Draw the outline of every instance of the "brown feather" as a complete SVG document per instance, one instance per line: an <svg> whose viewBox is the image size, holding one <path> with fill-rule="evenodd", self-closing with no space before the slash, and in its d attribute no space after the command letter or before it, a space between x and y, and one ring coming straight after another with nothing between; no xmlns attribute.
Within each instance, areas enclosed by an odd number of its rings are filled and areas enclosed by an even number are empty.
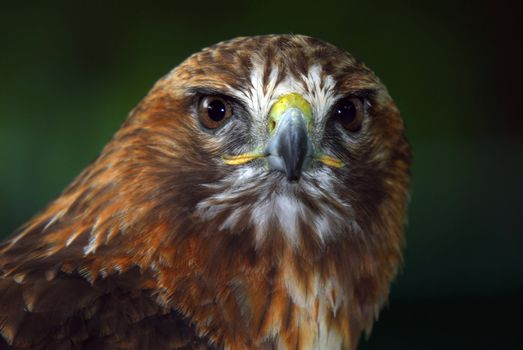
<svg viewBox="0 0 523 350"><path fill-rule="evenodd" d="M302 36L285 35L238 38L212 46L192 56L161 80L135 109L98 158L78 176L62 195L0 246L0 332L5 343L16 349L74 348L99 349L272 349L309 349L333 335L340 338L342 348L355 349L361 332L370 328L389 293L389 285L402 261L403 227L408 196L410 152L400 114L381 82L370 70L347 53L316 39ZM309 89L308 72L315 65L322 67L320 87L325 88L327 79L333 78L337 95L372 91L367 134L348 148L338 144L330 121L319 127L326 135L316 142L338 150L336 155L348 166L333 170L335 188L326 188L320 179L305 174L301 180L316 190L314 196L302 187L295 187L295 202L309 220L296 219L299 236L290 243L286 226L275 217L258 227L252 214L257 199L262 198L270 211L286 177L272 172L259 176L236 191L230 181L231 167L220 160L222 155L252 142L245 132L235 129L223 143L214 134L204 131L194 116L195 91L243 92L254 88L250 73L262 63L262 91L268 94L271 81L281 85L290 77L304 89ZM329 235L326 239L318 231L318 216L327 207L329 211Z"/></svg>

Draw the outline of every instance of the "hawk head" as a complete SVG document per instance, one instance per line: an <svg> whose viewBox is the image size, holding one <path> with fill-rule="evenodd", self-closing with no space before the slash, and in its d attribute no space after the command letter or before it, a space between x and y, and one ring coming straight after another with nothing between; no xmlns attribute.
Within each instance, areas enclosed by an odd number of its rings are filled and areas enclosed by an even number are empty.
<svg viewBox="0 0 523 350"><path fill-rule="evenodd" d="M281 35L236 39L218 44L192 56L159 83L148 98L171 98L170 111L178 117L171 120L174 133L186 143L179 155L187 157L176 161L178 166L205 175L205 179L197 178L191 187L199 193L203 185L207 189L194 208L200 218L207 220L218 217L221 223L215 228L236 233L248 226L254 227L256 244L272 238L285 238L286 242L297 247L309 238L321 245L347 235L361 236L389 216L403 220L408 178L409 148L403 133L403 122L385 87L371 71L347 53L331 45L310 37ZM382 210L392 210L389 205L397 207L395 214L385 214Z"/></svg>
<svg viewBox="0 0 523 350"><path fill-rule="evenodd" d="M82 173L48 209L34 219L3 248L5 271L22 274L35 269L35 260L42 270L78 271L92 283L137 267L149 276L147 288L161 306L182 313L202 337L207 337L211 343L231 349L254 348L269 345L280 348L354 348L362 330L369 329L388 294L389 286L401 262L404 220L408 195L410 154L402 119L386 89L372 71L348 53L322 41L292 34L237 38L214 45L193 55L160 80L133 112L96 161Z"/></svg>

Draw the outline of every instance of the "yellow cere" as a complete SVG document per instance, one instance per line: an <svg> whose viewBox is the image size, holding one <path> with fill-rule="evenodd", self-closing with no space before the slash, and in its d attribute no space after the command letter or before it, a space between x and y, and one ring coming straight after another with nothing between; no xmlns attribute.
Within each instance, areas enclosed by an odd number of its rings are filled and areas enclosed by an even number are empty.
<svg viewBox="0 0 523 350"><path fill-rule="evenodd" d="M271 134L273 133L276 126L279 122L283 114L287 109L292 108L296 108L302 111L304 117L306 121L308 131L311 132L312 131L313 121L312 110L310 105L308 101L298 93L289 93L278 98L278 99L273 105L270 111L269 116L268 126Z"/></svg>

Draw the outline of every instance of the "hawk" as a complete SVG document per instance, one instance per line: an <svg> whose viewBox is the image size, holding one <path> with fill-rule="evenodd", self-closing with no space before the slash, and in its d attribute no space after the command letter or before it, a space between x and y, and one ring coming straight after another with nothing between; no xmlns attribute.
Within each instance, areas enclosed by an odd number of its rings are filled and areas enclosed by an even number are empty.
<svg viewBox="0 0 523 350"><path fill-rule="evenodd" d="M386 89L372 71L348 53L318 39L299 35L269 35L234 39L211 46L191 56L155 84L96 159L51 204L0 245L0 348L22 349L355 349L361 333L369 330L387 298L390 284L402 262L404 223L409 192L410 147L404 135L404 122Z"/></svg>

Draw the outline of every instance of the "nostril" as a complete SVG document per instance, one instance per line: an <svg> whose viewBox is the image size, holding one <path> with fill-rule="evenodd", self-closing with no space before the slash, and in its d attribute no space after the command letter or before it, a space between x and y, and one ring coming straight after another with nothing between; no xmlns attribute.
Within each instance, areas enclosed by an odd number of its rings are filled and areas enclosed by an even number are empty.
<svg viewBox="0 0 523 350"><path fill-rule="evenodd" d="M268 126L269 132L271 132L275 129L276 125L276 121L273 119L272 118L269 122Z"/></svg>

